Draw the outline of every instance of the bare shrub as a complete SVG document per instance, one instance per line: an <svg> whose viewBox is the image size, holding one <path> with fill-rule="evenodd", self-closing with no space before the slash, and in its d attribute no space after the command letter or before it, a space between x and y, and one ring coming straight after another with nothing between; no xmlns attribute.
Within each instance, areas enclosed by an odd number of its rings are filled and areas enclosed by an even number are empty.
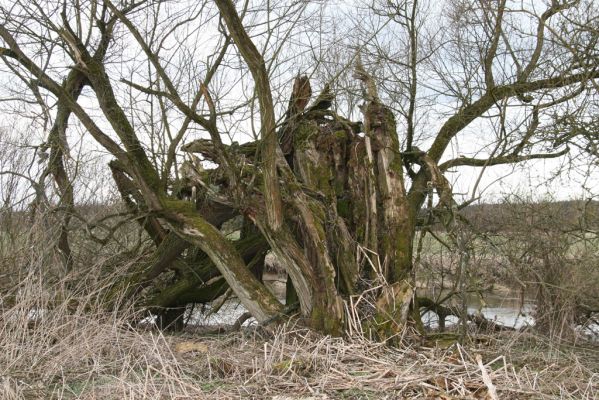
<svg viewBox="0 0 599 400"><path fill-rule="evenodd" d="M512 273L534 296L536 302L535 325L537 330L557 339L575 336L577 325L585 324L587 319L599 308L599 298L596 291L599 286L599 271L596 265L598 250L598 238L595 231L587 226L585 222L590 216L584 202L571 202L569 212L560 211L560 203L552 202L535 202L530 199L523 199L514 198L505 203L506 218L504 219L503 234L499 247L510 263Z"/></svg>

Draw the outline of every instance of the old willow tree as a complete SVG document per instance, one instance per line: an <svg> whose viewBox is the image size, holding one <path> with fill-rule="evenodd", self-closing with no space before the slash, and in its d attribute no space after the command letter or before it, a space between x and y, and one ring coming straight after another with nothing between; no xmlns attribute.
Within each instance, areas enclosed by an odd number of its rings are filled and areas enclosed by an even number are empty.
<svg viewBox="0 0 599 400"><path fill-rule="evenodd" d="M567 157L570 148L594 146L597 138L575 129L575 122L593 118L599 74L598 14L594 1L559 0L533 1L388 1L325 6L305 1L276 2L219 0L209 1L15 1L0 7L0 56L3 62L4 100L32 119L31 127L46 132L38 154L48 151L43 173L54 178L62 226L55 244L67 271L75 267L69 227L77 207L76 179L73 174L72 140L84 151L102 148L115 183L129 212L137 215L154 248L154 254L128 272L117 288L154 309L210 302L230 289L258 321L264 322L282 316L295 305L302 319L314 329L336 334L355 328L365 329L381 338L389 338L419 319L413 289L413 244L423 206L449 226L460 205L456 201L447 175L466 165L486 170L493 166L540 158ZM265 252L271 251L289 276L286 307L260 281ZM224 234L222 225L231 221L242 221L238 240ZM465 139L459 157L447 149ZM361 298L360 307L348 307L351 299Z"/></svg>

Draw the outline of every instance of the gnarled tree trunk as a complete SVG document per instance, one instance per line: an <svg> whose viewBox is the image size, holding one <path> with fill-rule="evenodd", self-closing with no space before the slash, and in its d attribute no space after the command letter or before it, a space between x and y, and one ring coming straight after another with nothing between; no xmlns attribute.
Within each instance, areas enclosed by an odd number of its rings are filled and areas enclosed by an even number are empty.
<svg viewBox="0 0 599 400"><path fill-rule="evenodd" d="M307 77L297 77L289 109L278 135L285 142L285 153L279 152L277 165L280 178L283 207L282 225L275 230L270 223L259 196L248 195L239 209L240 213L257 226L261 235L288 274L299 303L301 313L313 328L338 335L344 331L346 320L344 300L366 293L372 300L373 309L365 310L365 326L374 334L382 338L392 337L405 326L413 296L410 280L412 264L412 242L415 224L409 205L403 179L402 160L399 150L399 141L392 112L374 96L363 107L365 124L352 122L328 110L330 100L323 105L323 92L310 107L296 107L303 103L295 100L298 96L306 96ZM258 144L245 144L237 149L227 148L228 153L240 158L255 168L248 178L261 174L256 165ZM218 162L213 142L204 139L184 145L184 150L196 153L214 162ZM210 175L225 176L216 169ZM222 189L226 193L227 183L223 182Z"/></svg>

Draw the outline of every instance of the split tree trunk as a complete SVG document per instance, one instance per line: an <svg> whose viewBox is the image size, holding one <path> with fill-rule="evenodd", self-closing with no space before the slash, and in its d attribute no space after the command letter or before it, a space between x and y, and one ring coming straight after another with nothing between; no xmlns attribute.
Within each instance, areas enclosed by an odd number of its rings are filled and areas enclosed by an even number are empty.
<svg viewBox="0 0 599 400"><path fill-rule="evenodd" d="M405 326L413 296L412 286L409 281L412 264L412 242L415 226L404 186L402 162L394 117L391 111L374 97L363 107L365 124L351 122L326 109L331 101L322 106L322 93L309 108L289 111L278 136L292 141L285 146L287 154L279 153L277 167L282 190L283 213L281 226L276 230L272 227L259 197L247 196L239 212L259 228L260 233L289 275L302 314L313 328L329 333L340 334L345 328L344 300L364 292L373 298L374 308L369 311L365 326L374 334L383 339L394 336ZM184 145L186 151L195 152L214 162L219 160L213 144L206 139ZM256 161L255 144L246 144L236 149L226 148L227 152L243 159L251 164ZM295 88L290 105L298 104L294 97L306 95L302 87L307 78L297 77ZM256 168L252 173L260 176L260 170Z"/></svg>

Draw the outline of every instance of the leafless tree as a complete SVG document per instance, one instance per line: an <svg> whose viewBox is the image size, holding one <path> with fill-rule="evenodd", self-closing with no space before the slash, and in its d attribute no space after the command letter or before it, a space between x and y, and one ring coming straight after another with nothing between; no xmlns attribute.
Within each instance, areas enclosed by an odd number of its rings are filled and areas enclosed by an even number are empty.
<svg viewBox="0 0 599 400"><path fill-rule="evenodd" d="M309 66L310 54L316 54L313 71L326 64L326 45L315 46L313 38L326 43L327 33L313 31L323 20L333 24L331 9L300 0L281 3L220 0L199 2L117 2L96 0L71 2L17 1L1 8L0 51L5 73L13 77L12 90L23 94L16 100L36 104L35 111L48 121L46 147L50 151L45 174L54 177L64 213L58 247L70 269L69 225L74 204L73 181L64 168L69 156L69 128L78 123L112 160L108 166L128 211L138 215L156 251L125 283L137 293L167 271L175 271L176 279L150 302L155 305L169 306L210 301L230 287L252 315L262 323L289 312L261 283L258 271L268 249L273 252L290 277L302 317L317 330L341 334L350 324L352 299L368 297L371 305L359 310L363 328L382 338L395 337L410 318L419 319L412 286L413 244L421 210L430 196L438 218L450 223L457 207L447 176L454 169L466 166L483 168L541 158L563 157L580 135L547 134L567 117L582 124L588 113L567 113L574 105L593 100L599 75L596 42L597 7L593 2L553 0L540 9L540 3L446 1L440 8L422 1L375 2L346 15L360 19L360 27L340 22L336 28L347 31L346 52L346 64L315 74L330 80L323 83L298 74L297 65ZM364 121L352 121L338 114L338 105L355 106L355 89L347 99L340 98L339 82L348 82L351 76L364 102L360 107ZM482 142L458 158L450 156L451 143L472 138L473 128L484 131ZM240 217L244 220L240 240L229 240L220 229L224 222ZM435 129L425 121L433 116L443 122ZM253 140L239 145L240 133L247 133Z"/></svg>

